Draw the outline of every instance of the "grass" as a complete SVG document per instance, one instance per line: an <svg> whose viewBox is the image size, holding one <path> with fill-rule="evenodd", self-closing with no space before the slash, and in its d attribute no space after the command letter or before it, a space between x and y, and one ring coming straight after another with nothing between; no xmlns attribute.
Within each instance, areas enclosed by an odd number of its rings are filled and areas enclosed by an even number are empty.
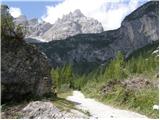
<svg viewBox="0 0 160 120"><path fill-rule="evenodd" d="M137 112L147 116L150 118L158 118L159 116L158 110L153 110L153 105L158 105L159 103L159 99L158 94L159 96L158 89L159 88L154 88L153 86L142 88L144 89L134 90L129 90L123 86L118 83L114 85L112 90L106 94L103 94L100 92L103 86L104 86L108 83L103 82L101 83L94 81L90 82L89 82L82 88L82 92L88 97L94 98L102 103L111 105L117 108L125 109ZM132 76L133 78L135 77L133 76ZM152 81L154 79L153 77Z"/></svg>
<svg viewBox="0 0 160 120"><path fill-rule="evenodd" d="M60 90L59 91L57 96L60 98L66 98L67 96L71 96L73 93L73 89L69 88L70 87L66 85L62 85Z"/></svg>
<svg viewBox="0 0 160 120"><path fill-rule="evenodd" d="M84 114L89 117L90 116L91 116L89 112L90 111L79 109L80 108L76 108L76 105L77 103L72 102L63 98L58 98L54 100L53 103L54 105L62 111L66 111L70 112L71 110L75 110L80 112Z"/></svg>
<svg viewBox="0 0 160 120"><path fill-rule="evenodd" d="M72 95L73 93L73 89L69 88L68 85L64 84L66 85L62 85L61 88L58 93L57 98L55 98L52 100L54 105L58 108L63 111L67 111L70 112L71 110L75 110L80 112L84 114L89 117L90 116L91 116L89 112L90 111L79 109L80 108L76 108L77 103L67 100L66 99L67 97Z"/></svg>
<svg viewBox="0 0 160 120"><path fill-rule="evenodd" d="M67 100L64 98L58 98L60 97L57 98L53 100L53 104L58 108L63 111L68 111L72 109L75 109L75 103L72 102Z"/></svg>
<svg viewBox="0 0 160 120"><path fill-rule="evenodd" d="M71 67L66 68L64 67L58 69L57 72L67 76L68 72L66 71L71 71L70 73L71 77L66 77L71 79L66 79L69 89L71 86L71 88L80 90L88 97L94 98L106 104L110 104L113 106L119 107L123 109L127 109L138 112L147 116L151 118L158 118L158 112L157 110L153 110L153 105L158 104L159 96L158 89L159 88L152 84L158 83L158 78L156 78L158 71L158 67L159 63L158 59L157 54L152 54L154 50L156 50L158 46L157 42L150 45L148 45L143 48L141 48L136 51L126 59L124 59L124 57L122 53L118 52L116 58L107 63L107 65L102 69L98 69L87 74L79 75L74 73ZM63 86L65 82L64 80L65 76L61 79L61 80L63 84L61 84L62 91L58 94L64 98L69 95L71 94L70 90L68 90ZM127 83L123 84L124 80L125 82L131 80L131 85L136 85L136 90L131 87L127 88L130 83ZM104 92L102 91L104 87L110 91ZM139 77L137 82L136 79L137 77ZM58 77L62 75L58 74ZM147 80L147 82L144 81Z"/></svg>

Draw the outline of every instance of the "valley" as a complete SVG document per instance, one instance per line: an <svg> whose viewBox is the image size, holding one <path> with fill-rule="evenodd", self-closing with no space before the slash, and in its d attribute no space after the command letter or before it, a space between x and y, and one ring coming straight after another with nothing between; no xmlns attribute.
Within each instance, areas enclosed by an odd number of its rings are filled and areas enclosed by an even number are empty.
<svg viewBox="0 0 160 120"><path fill-rule="evenodd" d="M72 119L85 119L120 118L136 118L155 119L159 118L159 26L159 1L149 1L144 4L125 17L122 22L120 28L114 30L104 31L102 24L95 19L87 17L78 9L64 16L53 24L47 23L43 21L40 22L36 19L29 20L23 15L14 19L8 11L9 7L6 5L1 5L2 21L1 29L2 29L1 41L2 45L1 64L2 65L1 72L1 117L7 119Z"/></svg>

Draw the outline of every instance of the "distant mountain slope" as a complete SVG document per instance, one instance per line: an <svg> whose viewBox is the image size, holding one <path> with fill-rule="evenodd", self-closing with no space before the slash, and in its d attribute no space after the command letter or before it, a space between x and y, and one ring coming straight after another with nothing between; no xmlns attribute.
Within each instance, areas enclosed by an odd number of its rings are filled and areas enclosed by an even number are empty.
<svg viewBox="0 0 160 120"><path fill-rule="evenodd" d="M63 16L62 19L58 19L48 31L44 33L43 38L48 40L49 41L54 40L58 40L65 39L70 36L72 36L83 33L99 33L103 32L103 28L101 23L100 23L96 20L92 18L89 18L83 15L79 9L78 9L73 12L74 13L70 12L69 14Z"/></svg>
<svg viewBox="0 0 160 120"><path fill-rule="evenodd" d="M105 63L109 60L114 58L118 50L124 53L127 58L132 52L149 44L151 44L155 41L158 41L158 37L159 29L158 25L159 23L159 5L158 1L152 1L145 4L126 17L123 21L120 28L116 30L106 31L102 33L96 34L83 34L70 37L64 40L53 42L36 44L39 46L41 50L45 52L53 66L57 66L67 64L72 64L76 68L80 70L82 66L82 72L93 70L92 69L95 67L99 65L103 65Z"/></svg>
<svg viewBox="0 0 160 120"><path fill-rule="evenodd" d="M13 19L16 24L21 24L25 26L28 31L26 37L40 37L46 40L46 42L48 41L65 39L70 36L72 36L83 33L98 33L103 32L103 28L101 23L96 20L92 18L89 18L83 15L79 9L75 10L75 11L63 16L62 19L58 19L54 24L47 23L43 21L44 22L38 22L38 19L35 18L30 20L27 20L26 16L22 15L17 18Z"/></svg>
<svg viewBox="0 0 160 120"><path fill-rule="evenodd" d="M141 56L144 58L146 58L152 55L154 55L158 57L159 51L159 41L156 41L151 44L149 44L143 47L136 50L130 54L127 58L127 60L132 59L130 58L135 58Z"/></svg>

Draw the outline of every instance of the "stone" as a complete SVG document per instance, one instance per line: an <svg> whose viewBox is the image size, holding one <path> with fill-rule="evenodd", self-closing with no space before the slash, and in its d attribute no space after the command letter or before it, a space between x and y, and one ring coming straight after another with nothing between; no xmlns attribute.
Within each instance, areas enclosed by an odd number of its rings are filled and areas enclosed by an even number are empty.
<svg viewBox="0 0 160 120"><path fill-rule="evenodd" d="M21 115L23 119L61 119L68 118L72 119L79 118L87 118L87 116L77 111L72 110L72 109L69 111L63 111L57 108L52 102L48 101L34 101L32 102L31 102L21 110Z"/></svg>
<svg viewBox="0 0 160 120"><path fill-rule="evenodd" d="M29 99L33 97L41 97L50 93L51 89L52 83L50 75L51 66L49 64L48 60L44 55L43 53L39 51L37 47L35 45L31 45L25 42L23 38L17 38L16 34L12 35L5 33L2 32L1 37L1 84L3 88L1 92L1 102L4 103L11 101L15 101L17 102L25 99ZM6 14L6 17L10 17L9 14L10 13ZM23 16L19 17L23 19Z"/></svg>
<svg viewBox="0 0 160 120"><path fill-rule="evenodd" d="M73 36L78 34L89 33L99 33L103 32L103 28L101 23L96 20L92 18L89 18L83 15L79 9L76 9L72 14L72 12L68 14L63 16L62 19L58 19L53 25L50 29L43 34L42 38L46 39L47 41L58 40L66 39L68 37Z"/></svg>

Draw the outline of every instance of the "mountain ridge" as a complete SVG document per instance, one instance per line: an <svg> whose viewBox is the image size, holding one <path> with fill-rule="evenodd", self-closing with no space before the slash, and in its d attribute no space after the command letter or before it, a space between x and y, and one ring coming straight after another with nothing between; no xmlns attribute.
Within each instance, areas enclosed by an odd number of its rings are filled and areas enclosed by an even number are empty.
<svg viewBox="0 0 160 120"><path fill-rule="evenodd" d="M135 50L145 46L145 45L150 44L155 41L158 41L158 35L159 29L157 25L158 23L158 11L159 7L157 1L152 1L142 5L143 9L139 8L129 15L127 16L131 16L137 14L137 16L140 11L144 13L137 17L136 15L136 19L128 19L128 17L125 18L122 22L121 27L115 30L105 31L101 33L93 34L81 34L71 37L67 38L67 39L55 42L55 41L47 43L37 44L35 45L39 46L42 51L44 51L50 60L50 61L54 67L59 66L66 64L71 64L76 67L80 64L84 64L84 68L86 64L91 64L91 66L95 66L103 64L112 59L115 58L117 52L120 51L127 57L128 56ZM146 9L148 8L154 5L151 10Z"/></svg>
<svg viewBox="0 0 160 120"><path fill-rule="evenodd" d="M14 20L17 25L20 24L24 25L28 31L27 35L26 36L27 38L40 37L46 40L46 42L56 40L60 40L65 39L70 36L72 36L83 33L98 33L103 32L103 28L101 23L96 20L95 19L86 17L79 9L77 9L73 12L68 13L70 14L63 15L63 17L58 19L57 20L54 24L47 23L43 21L39 23L38 20L39 19L34 18L30 20L27 20L26 16L23 15L16 18Z"/></svg>

